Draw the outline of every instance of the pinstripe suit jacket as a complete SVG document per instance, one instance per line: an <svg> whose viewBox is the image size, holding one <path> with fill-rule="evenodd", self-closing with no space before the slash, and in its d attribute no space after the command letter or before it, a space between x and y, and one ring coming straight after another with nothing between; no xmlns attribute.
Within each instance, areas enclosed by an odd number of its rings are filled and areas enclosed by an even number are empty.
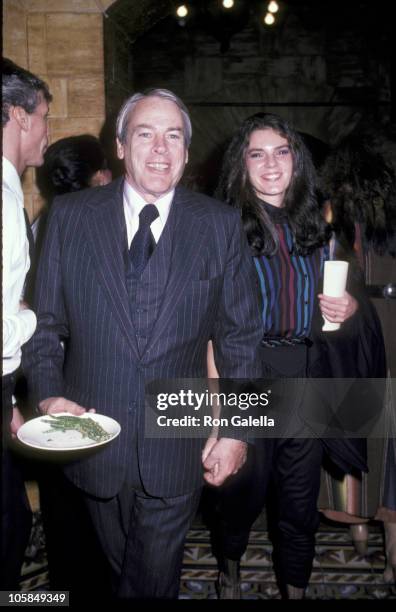
<svg viewBox="0 0 396 612"><path fill-rule="evenodd" d="M139 354L130 311L125 280L124 254L126 245L123 205L123 180L118 179L108 186L86 190L58 198L52 207L38 271L35 298L35 306L38 318L37 331L24 351L24 366L36 401L55 396L61 396L114 418L121 423L122 431L118 438L95 455L66 466L67 474L77 486L96 496L109 497L115 495L123 483L127 462L136 461L136 438L141 476L147 493L158 496L177 496L199 487L202 482L201 448L204 441L187 439L150 439L144 437L144 386L146 381L163 378L206 377L206 353L208 339L213 338L217 365L223 377L254 377L260 374L256 350L260 340L262 326L257 297L256 275L237 211L219 202L181 187L176 188L170 214L157 248L169 237L172 241L170 270L158 270L158 274L167 274L167 281L158 315L143 354ZM64 338L65 348L59 343Z"/></svg>

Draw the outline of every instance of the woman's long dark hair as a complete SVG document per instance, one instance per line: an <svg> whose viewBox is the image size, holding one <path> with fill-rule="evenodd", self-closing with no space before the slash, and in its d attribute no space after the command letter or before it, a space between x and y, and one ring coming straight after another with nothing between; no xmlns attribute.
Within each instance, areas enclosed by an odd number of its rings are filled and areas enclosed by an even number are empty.
<svg viewBox="0 0 396 612"><path fill-rule="evenodd" d="M258 130L272 129L287 140L293 157L293 175L285 196L284 206L294 239L294 249L298 254L305 255L325 243L328 237L328 230L318 203L316 181L316 174L310 154L299 134L289 126L287 122L277 115L266 113L257 113L244 121L232 139L225 155L216 194L218 198L241 210L242 218L253 256L272 256L277 252L279 245L278 235L274 224L254 190L250 182L246 166L246 156L251 134Z"/></svg>
<svg viewBox="0 0 396 612"><path fill-rule="evenodd" d="M355 240L355 222L362 224L365 248L372 248L377 254L382 255L386 253L396 257L396 177L394 171L386 163L383 157L373 149L370 143L365 138L358 135L353 135L344 140L328 157L321 170L322 188L323 192L330 201L333 215L333 226L339 241L346 248L352 248Z"/></svg>

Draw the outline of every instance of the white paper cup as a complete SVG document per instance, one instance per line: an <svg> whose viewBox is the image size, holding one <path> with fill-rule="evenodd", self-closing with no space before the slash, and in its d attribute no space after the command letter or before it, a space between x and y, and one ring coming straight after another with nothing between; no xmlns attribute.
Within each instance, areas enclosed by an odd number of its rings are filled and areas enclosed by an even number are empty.
<svg viewBox="0 0 396 612"><path fill-rule="evenodd" d="M324 262L324 271L323 294L332 297L342 297L346 288L346 284L348 271L348 262L339 260L333 260ZM340 323L329 322L325 317L323 317L325 322L322 328L323 331L334 331L340 329Z"/></svg>

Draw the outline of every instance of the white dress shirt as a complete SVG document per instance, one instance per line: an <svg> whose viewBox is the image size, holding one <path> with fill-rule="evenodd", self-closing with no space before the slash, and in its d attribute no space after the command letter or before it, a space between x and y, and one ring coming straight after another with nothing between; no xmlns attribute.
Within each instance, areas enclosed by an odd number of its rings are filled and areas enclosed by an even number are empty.
<svg viewBox="0 0 396 612"><path fill-rule="evenodd" d="M123 200L128 239L128 247L130 247L133 238L138 230L139 224L139 215L144 206L148 204L138 192L125 180L124 185ZM168 218L172 201L174 194L174 189L157 200L154 204L158 210L159 216L154 220L150 226L155 241L157 244Z"/></svg>
<svg viewBox="0 0 396 612"><path fill-rule="evenodd" d="M2 259L3 271L2 286L3 330L3 357L2 370L3 376L12 373L19 367L21 359L21 347L34 333L36 326L36 317L33 311L28 309L21 309L20 304L22 297L26 275L30 267L29 250L23 207L23 195L20 178L14 166L3 156L2 161L2 197L3 201L2 212Z"/></svg>

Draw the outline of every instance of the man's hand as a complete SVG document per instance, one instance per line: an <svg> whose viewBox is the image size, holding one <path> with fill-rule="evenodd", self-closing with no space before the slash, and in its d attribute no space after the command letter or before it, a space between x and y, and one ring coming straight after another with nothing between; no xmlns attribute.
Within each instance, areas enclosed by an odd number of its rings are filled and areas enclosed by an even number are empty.
<svg viewBox="0 0 396 612"><path fill-rule="evenodd" d="M218 441L210 437L205 446L203 454L203 464L205 471L204 477L207 482L214 486L219 486L231 475L236 474L245 462L247 455L247 445L245 442L228 438L222 438ZM209 453L205 453L211 446ZM211 442L213 439L215 443Z"/></svg>
<svg viewBox="0 0 396 612"><path fill-rule="evenodd" d="M86 412L95 412L95 409L92 408L88 410L74 402L73 402L62 397L50 397L39 402L39 409L42 414L51 414L63 412L68 412L74 415L78 416Z"/></svg>
<svg viewBox="0 0 396 612"><path fill-rule="evenodd" d="M335 323L343 323L348 319L354 315L358 308L358 303L355 298L345 291L343 297L332 297L321 294L318 295L320 309L324 317L329 321Z"/></svg>
<svg viewBox="0 0 396 612"><path fill-rule="evenodd" d="M10 425L10 429L12 438L16 438L16 436L18 429L22 426L24 422L24 418L18 407L19 406L14 405L13 407L13 411L12 418Z"/></svg>

